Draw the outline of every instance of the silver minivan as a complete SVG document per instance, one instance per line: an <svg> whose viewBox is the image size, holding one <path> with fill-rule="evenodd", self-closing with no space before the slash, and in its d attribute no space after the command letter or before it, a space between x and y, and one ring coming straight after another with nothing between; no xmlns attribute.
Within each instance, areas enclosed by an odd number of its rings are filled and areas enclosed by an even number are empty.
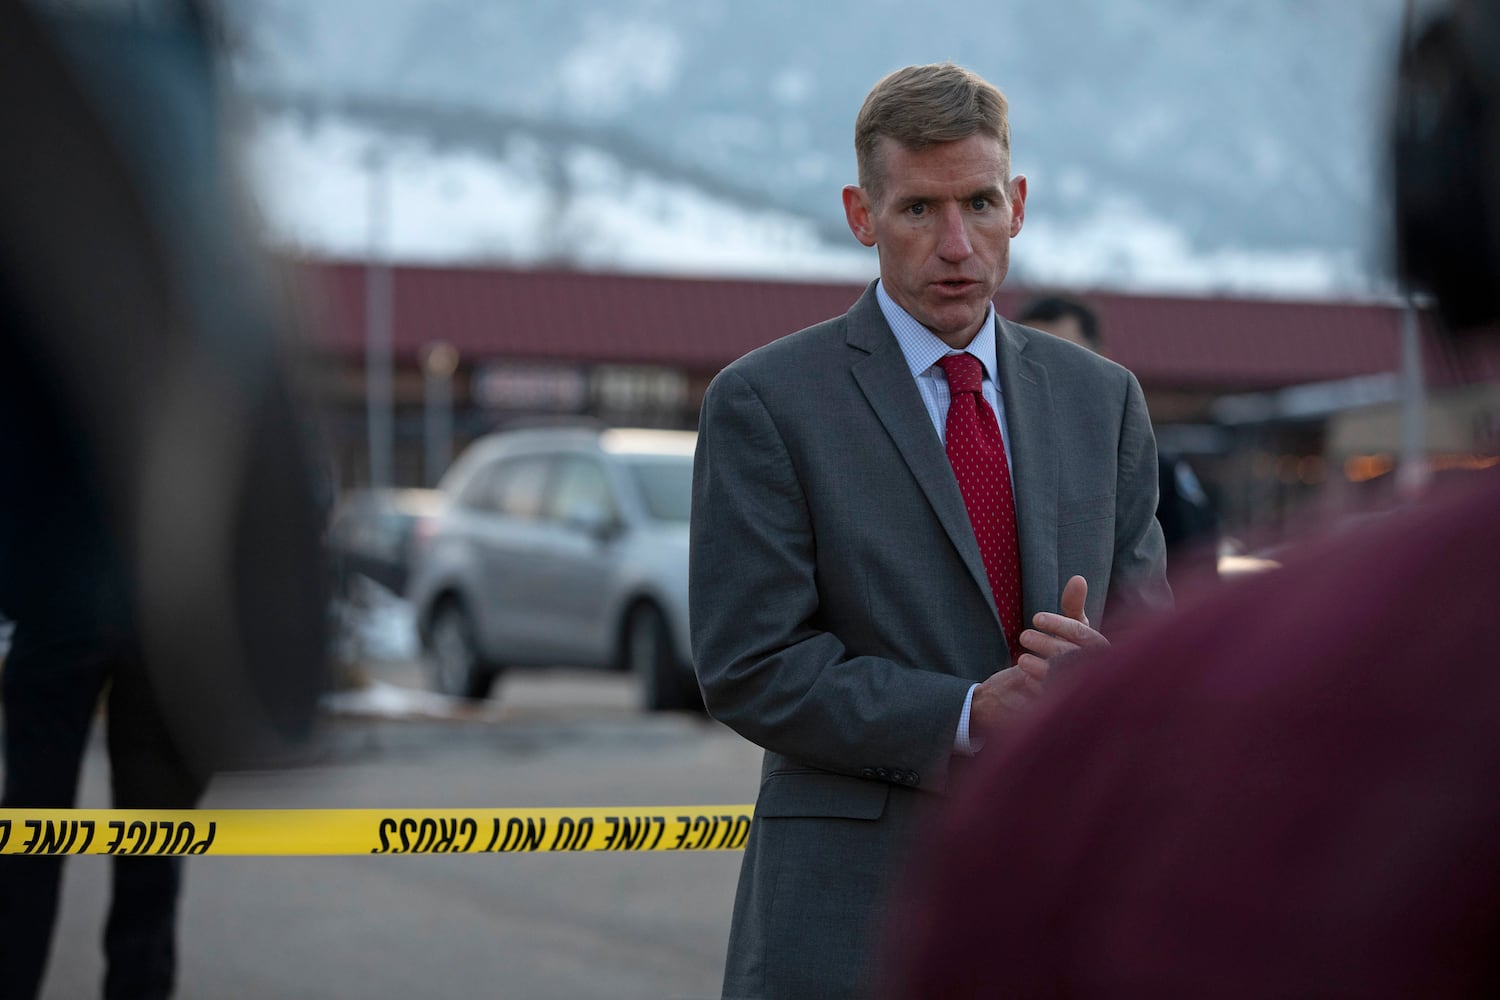
<svg viewBox="0 0 1500 1000"><path fill-rule="evenodd" d="M438 513L422 525L408 592L434 687L441 692L476 700L487 697L497 676L508 666L579 666L627 669L640 678L644 706L650 710L693 709L702 705L689 656L687 621L688 531L694 432L566 427L505 431L482 437L466 449L438 484L444 499Z"/></svg>

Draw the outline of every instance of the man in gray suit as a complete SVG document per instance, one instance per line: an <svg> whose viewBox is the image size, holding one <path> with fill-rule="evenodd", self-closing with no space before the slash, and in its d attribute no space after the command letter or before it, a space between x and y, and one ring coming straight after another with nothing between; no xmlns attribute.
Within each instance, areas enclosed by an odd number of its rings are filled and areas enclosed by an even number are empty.
<svg viewBox="0 0 1500 1000"><path fill-rule="evenodd" d="M998 318L990 302L1008 271L1009 244L1024 222L1026 178L1010 175L1006 100L991 84L951 63L898 70L871 90L855 124L859 182L842 193L855 238L879 250L880 276L846 314L772 343L731 364L713 381L704 400L694 481L691 568L692 648L708 710L766 751L759 797L736 900L724 986L725 997L865 996L878 959L870 947L898 915L885 908L885 894L913 850L912 830L990 733L1014 721L1040 694L1051 663L1071 650L1108 643L1099 628L1126 606L1168 604L1161 532L1153 516L1157 498L1155 443L1139 385L1130 372L1088 351Z"/></svg>

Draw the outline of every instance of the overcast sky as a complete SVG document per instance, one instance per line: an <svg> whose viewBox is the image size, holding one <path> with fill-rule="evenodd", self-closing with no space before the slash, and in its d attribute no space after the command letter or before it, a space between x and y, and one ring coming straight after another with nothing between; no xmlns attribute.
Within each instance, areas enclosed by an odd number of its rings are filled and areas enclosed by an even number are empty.
<svg viewBox="0 0 1500 1000"><path fill-rule="evenodd" d="M1371 292L1384 269L1380 142L1401 0L1216 2L1189 0L953 0L941 5L888 0L695 0L489 0L235 0L229 5L242 40L236 78L247 92L283 102L261 117L251 145L265 215L274 238L317 252L358 254L371 244L369 153L381 152L390 215L379 236L388 253L412 259L538 261L641 270L849 275L873 272L873 253L860 250L843 227L837 190L853 178L852 121L863 95L881 74L901 64L952 58L996 81L1012 101L1015 167L1031 180L1027 224L1014 253L1018 280L1080 286L1338 296Z"/></svg>

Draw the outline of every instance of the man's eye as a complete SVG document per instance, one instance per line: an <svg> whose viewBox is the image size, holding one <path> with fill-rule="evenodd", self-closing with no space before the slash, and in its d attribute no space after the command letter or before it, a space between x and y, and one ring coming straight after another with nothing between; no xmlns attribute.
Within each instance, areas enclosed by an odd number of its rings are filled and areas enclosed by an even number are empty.
<svg viewBox="0 0 1500 1000"><path fill-rule="evenodd" d="M989 199L982 197L971 198L971 208L976 211L982 211L989 207Z"/></svg>
<svg viewBox="0 0 1500 1000"><path fill-rule="evenodd" d="M921 203L916 203L908 207L908 212L914 216L921 216L925 214L925 204Z"/></svg>

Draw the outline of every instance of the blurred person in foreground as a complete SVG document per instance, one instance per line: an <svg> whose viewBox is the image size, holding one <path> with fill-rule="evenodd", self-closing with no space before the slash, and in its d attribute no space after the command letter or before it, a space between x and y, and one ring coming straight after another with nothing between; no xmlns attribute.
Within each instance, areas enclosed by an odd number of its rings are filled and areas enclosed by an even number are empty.
<svg viewBox="0 0 1500 1000"><path fill-rule="evenodd" d="M1167 619L1069 672L1068 683L1021 727L997 741L933 834L938 849L911 872L904 901L912 919L891 942L885 995L894 997L1339 996L1444 997L1500 995L1500 633L1492 626L1500 597L1500 470L1489 469L1449 496L1435 498L1368 530L1309 548L1277 570L1227 586L1188 616ZM1404 276L1432 290L1458 352L1472 339L1495 337L1500 295L1500 7L1460 3L1430 24L1402 57L1393 143L1398 250Z"/></svg>
<svg viewBox="0 0 1500 1000"><path fill-rule="evenodd" d="M1183 595L1215 577L1217 572L1218 513L1186 458L1158 450L1158 503L1156 514L1166 544L1168 580L1179 602ZM1053 294L1038 296L1027 301L1015 316L1017 321L1107 356L1105 341L1097 313L1090 305L1072 296Z"/></svg>
<svg viewBox="0 0 1500 1000"><path fill-rule="evenodd" d="M875 940L892 874L925 845L910 842L910 832L988 733L1002 731L1031 708L1058 648L1108 642L1098 629L1130 609L1169 603L1156 507L1156 464L1152 432L1139 385L1127 370L1099 356L997 317L991 300L1007 274L1010 244L1024 221L1026 178L1011 175L1006 101L994 86L959 66L944 64L898 69L873 87L854 124L859 184L842 190L847 220L857 240L878 250L880 275L848 313L760 348L723 370L705 394L694 473L690 591L695 662L709 713L766 749L762 782L736 897L724 986L727 998L868 996Z"/></svg>
<svg viewBox="0 0 1500 1000"><path fill-rule="evenodd" d="M0 2L0 128L13 150L0 163L0 532L0 614L16 621L13 643L3 667L4 810L73 807L85 748L98 705L104 701L113 803L119 808L190 808L218 768L274 764L308 737L324 667L325 582L317 551L321 514L300 416L280 368L284 321L263 284L266 277L237 225L235 189L222 145L208 26L196 5L166 2L34 4ZM159 998L174 990L181 859L169 857L112 858L112 892L104 937L106 997ZM0 998L34 998L44 975L57 909L63 858L0 856Z"/></svg>

